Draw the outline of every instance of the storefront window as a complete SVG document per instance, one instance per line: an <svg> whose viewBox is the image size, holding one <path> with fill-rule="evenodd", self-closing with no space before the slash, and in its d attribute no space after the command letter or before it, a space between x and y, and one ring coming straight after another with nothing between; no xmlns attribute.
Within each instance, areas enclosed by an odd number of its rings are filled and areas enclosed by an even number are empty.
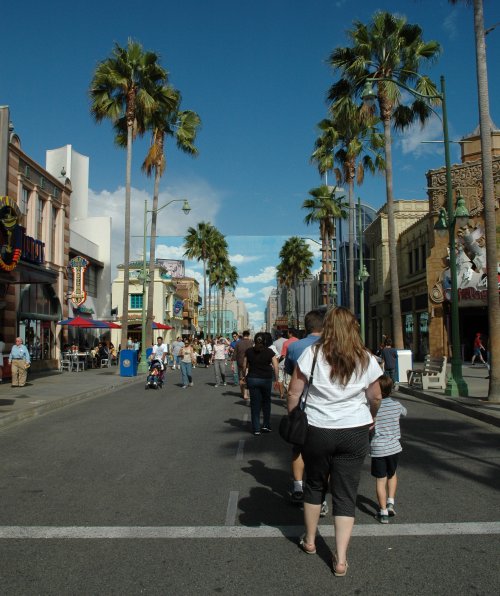
<svg viewBox="0 0 500 596"><path fill-rule="evenodd" d="M60 316L60 307L59 302L51 285L47 284L28 284L22 289L18 315L19 335L27 347L33 360L50 359L55 357L55 342L56 324Z"/></svg>
<svg viewBox="0 0 500 596"><path fill-rule="evenodd" d="M405 349L412 349L413 345L413 337L414 327L413 314L409 313L409 314L404 315L404 345Z"/></svg>
<svg viewBox="0 0 500 596"><path fill-rule="evenodd" d="M422 312L418 314L418 323L419 333L418 354L420 358L424 358L429 352L429 335L428 326L429 316L428 312Z"/></svg>

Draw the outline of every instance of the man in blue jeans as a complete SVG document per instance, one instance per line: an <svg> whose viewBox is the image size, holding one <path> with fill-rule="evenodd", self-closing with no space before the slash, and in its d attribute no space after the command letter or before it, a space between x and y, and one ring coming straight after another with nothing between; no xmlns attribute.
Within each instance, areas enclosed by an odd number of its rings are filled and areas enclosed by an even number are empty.
<svg viewBox="0 0 500 596"><path fill-rule="evenodd" d="M297 363L298 359L305 349L318 341L322 333L325 311L319 310L312 310L306 314L304 322L305 328L307 334L305 338L292 343L288 347L287 353L284 364L284 370L287 375L291 376ZM301 453L300 448L292 447L292 460L293 490L291 496L292 503L301 505L304 499L303 486L304 464ZM328 514L328 506L325 499L322 504L320 515L323 517Z"/></svg>

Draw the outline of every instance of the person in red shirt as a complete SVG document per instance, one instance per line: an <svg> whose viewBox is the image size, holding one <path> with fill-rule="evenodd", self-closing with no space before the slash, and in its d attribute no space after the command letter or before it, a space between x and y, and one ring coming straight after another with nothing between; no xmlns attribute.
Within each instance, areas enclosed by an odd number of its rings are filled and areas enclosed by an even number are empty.
<svg viewBox="0 0 500 596"><path fill-rule="evenodd" d="M296 329L292 328L288 330L288 338L283 344L279 360L280 362L284 362L287 355L288 347L291 343L298 341L297 333ZM290 380L290 375L287 374L286 371L283 371L283 382L280 381L280 396L283 396L288 389L288 385Z"/></svg>
<svg viewBox="0 0 500 596"><path fill-rule="evenodd" d="M480 358L479 359L483 365L487 365L482 355L481 350L485 351L485 349L482 343L481 339L481 335L480 333L476 333L476 334L473 346L473 354L471 362L471 365L474 365L475 361L476 358Z"/></svg>

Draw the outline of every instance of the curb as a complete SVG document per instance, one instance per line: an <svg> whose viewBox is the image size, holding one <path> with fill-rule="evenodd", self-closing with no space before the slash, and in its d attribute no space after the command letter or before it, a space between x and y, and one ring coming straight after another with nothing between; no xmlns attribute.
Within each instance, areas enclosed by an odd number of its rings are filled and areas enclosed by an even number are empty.
<svg viewBox="0 0 500 596"><path fill-rule="evenodd" d="M466 405L451 398L438 396L433 394L420 391L400 385L398 391L402 393L459 413L492 425L500 428L500 408L493 413L488 412L477 408L487 408L488 406L481 402L474 406Z"/></svg>
<svg viewBox="0 0 500 596"><path fill-rule="evenodd" d="M3 414L0 418L0 431L6 428L29 420L33 418L38 417L55 410L83 401L99 397L115 391L121 387L143 383L144 379L140 376L131 381L117 383L108 386L90 390L66 397L57 398L42 404L32 406L21 411Z"/></svg>

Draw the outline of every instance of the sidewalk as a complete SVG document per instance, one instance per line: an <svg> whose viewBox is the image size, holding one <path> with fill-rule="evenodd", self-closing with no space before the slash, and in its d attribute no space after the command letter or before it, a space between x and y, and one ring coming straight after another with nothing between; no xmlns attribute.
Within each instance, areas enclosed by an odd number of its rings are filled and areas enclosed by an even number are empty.
<svg viewBox="0 0 500 596"><path fill-rule="evenodd" d="M122 386L144 383L144 376L130 377L120 377L119 372L119 367L114 366L110 368L93 369L77 372L70 372L48 371L44 373L28 373L27 384L23 387L11 387L10 381L5 380L0 386L0 429L36 416L42 415L50 411L82 400L100 396L115 390Z"/></svg>
<svg viewBox="0 0 500 596"><path fill-rule="evenodd" d="M0 384L0 429L81 400L100 396L122 387L136 384L139 388L145 380L144 375L133 377L120 377L118 367L102 369L94 369L78 372L52 372L33 374L29 373L27 386L13 389L8 381ZM466 364L463 368L463 376L469 388L469 397L452 398L444 395L444 390L425 391L408 387L406 383L401 383L398 392L424 400L496 426L500 428L500 404L489 404L486 400L488 388L487 368L478 366L472 367Z"/></svg>
<svg viewBox="0 0 500 596"><path fill-rule="evenodd" d="M424 391L421 389L410 387L405 383L400 383L399 388L399 392L404 394L413 396L437 405L441 407L447 408L487 423L500 427L500 404L494 404L487 401L489 382L487 378L488 374L488 369L484 366L472 366L469 364L463 364L462 373L464 379L468 387L469 397L450 397L445 395L445 391L437 389ZM448 374L450 374L451 368L448 364ZM415 368L419 368L419 363L416 363Z"/></svg>

